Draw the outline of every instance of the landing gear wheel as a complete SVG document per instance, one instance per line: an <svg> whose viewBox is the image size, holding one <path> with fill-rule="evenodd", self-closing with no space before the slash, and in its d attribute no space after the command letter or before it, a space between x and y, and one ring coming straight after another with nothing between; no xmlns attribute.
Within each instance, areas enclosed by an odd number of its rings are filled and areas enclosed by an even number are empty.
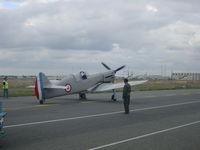
<svg viewBox="0 0 200 150"><path fill-rule="evenodd" d="M112 89L112 93L113 91L111 99L114 101L116 101L117 100L116 89Z"/></svg>
<svg viewBox="0 0 200 150"><path fill-rule="evenodd" d="M118 99L114 98L115 97L113 94L111 98L114 102L115 101Z"/></svg>
<svg viewBox="0 0 200 150"><path fill-rule="evenodd" d="M79 99L82 100L86 100L87 98L86 99L86 94L84 93L79 93Z"/></svg>
<svg viewBox="0 0 200 150"><path fill-rule="evenodd" d="M42 100L40 100L40 104L43 104L45 102Z"/></svg>

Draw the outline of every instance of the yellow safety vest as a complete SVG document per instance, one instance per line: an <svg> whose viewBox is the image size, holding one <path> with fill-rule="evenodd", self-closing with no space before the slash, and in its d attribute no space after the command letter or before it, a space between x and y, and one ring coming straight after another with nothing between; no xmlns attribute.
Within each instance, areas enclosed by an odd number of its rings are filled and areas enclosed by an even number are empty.
<svg viewBox="0 0 200 150"><path fill-rule="evenodd" d="M3 89L8 89L8 81L7 80L3 80Z"/></svg>

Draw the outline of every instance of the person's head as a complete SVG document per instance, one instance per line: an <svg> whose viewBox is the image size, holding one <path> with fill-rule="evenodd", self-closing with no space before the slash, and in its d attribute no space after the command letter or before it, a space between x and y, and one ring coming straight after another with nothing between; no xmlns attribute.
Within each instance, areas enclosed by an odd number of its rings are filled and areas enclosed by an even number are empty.
<svg viewBox="0 0 200 150"><path fill-rule="evenodd" d="M128 83L128 79L126 77L124 80L124 83Z"/></svg>
<svg viewBox="0 0 200 150"><path fill-rule="evenodd" d="M5 75L4 80L7 80L7 76L6 77Z"/></svg>

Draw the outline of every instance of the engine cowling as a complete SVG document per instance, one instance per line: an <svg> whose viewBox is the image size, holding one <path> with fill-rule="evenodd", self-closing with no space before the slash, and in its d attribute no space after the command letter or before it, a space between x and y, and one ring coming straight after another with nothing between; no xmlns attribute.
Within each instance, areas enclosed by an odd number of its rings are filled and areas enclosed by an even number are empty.
<svg viewBox="0 0 200 150"><path fill-rule="evenodd" d="M103 79L104 84L105 83L109 83L114 81L115 79L115 73L112 71L107 72L109 73L104 74Z"/></svg>

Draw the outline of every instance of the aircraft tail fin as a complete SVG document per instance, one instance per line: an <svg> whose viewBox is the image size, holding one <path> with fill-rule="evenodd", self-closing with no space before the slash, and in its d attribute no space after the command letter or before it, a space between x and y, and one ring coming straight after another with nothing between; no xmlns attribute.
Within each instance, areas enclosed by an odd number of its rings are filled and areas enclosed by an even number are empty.
<svg viewBox="0 0 200 150"><path fill-rule="evenodd" d="M36 96L38 100L44 100L45 98L45 88L49 86L51 85L49 84L51 84L49 80L45 75L45 74L41 72L37 75L35 83L35 96Z"/></svg>

